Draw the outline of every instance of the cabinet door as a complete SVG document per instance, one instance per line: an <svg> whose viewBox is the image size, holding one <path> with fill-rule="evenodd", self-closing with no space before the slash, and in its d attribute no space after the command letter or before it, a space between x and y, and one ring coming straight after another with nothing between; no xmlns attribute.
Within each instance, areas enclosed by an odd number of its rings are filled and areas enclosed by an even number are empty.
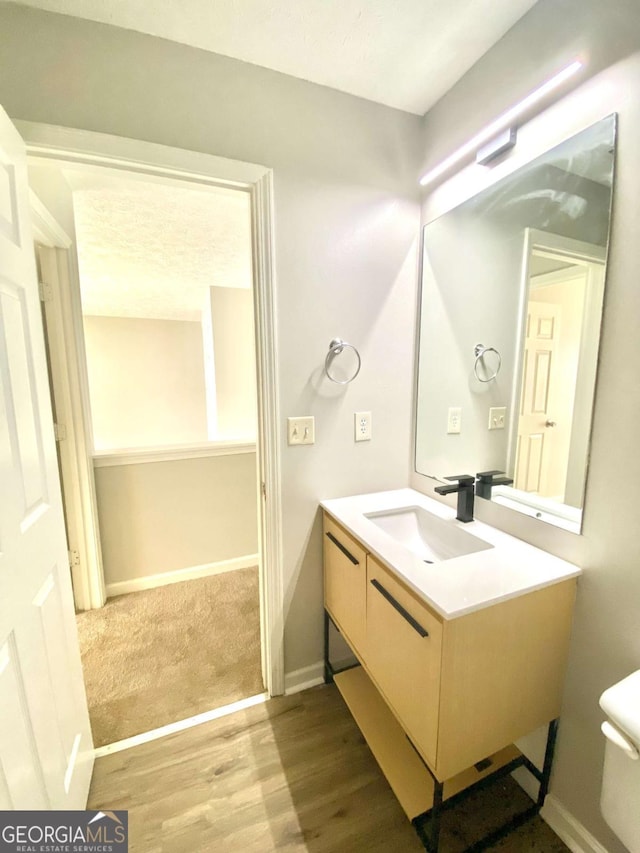
<svg viewBox="0 0 640 853"><path fill-rule="evenodd" d="M359 543L350 536L325 513L324 520L324 578L325 606L354 651L362 656L364 651L365 637L366 565L366 553Z"/></svg>
<svg viewBox="0 0 640 853"><path fill-rule="evenodd" d="M367 668L408 735L430 765L435 768L438 727L439 691L442 638L442 626L440 620L411 592L397 581L395 576L370 555L367 555L367 604L366 615L367 637Z"/></svg>

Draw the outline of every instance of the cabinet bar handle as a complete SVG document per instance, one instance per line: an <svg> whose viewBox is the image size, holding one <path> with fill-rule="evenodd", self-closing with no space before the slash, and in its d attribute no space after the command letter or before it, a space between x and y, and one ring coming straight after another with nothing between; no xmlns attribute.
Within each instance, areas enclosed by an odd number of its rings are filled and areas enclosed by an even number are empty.
<svg viewBox="0 0 640 853"><path fill-rule="evenodd" d="M374 587L397 611L411 626L421 637L429 637L428 631L423 628L393 596L374 578L370 582Z"/></svg>
<svg viewBox="0 0 640 853"><path fill-rule="evenodd" d="M359 562L335 536L331 532L326 532L326 535L330 540L354 565L359 565Z"/></svg>

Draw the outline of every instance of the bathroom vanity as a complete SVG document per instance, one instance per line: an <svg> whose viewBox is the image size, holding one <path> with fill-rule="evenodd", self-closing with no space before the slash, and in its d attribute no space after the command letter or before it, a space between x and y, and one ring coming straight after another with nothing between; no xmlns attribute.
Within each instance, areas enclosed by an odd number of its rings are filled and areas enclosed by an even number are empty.
<svg viewBox="0 0 640 853"><path fill-rule="evenodd" d="M441 804L486 777L525 764L541 783L541 801L546 793L569 644L576 580L579 568L479 522L460 524L451 508L410 489L324 501L325 676L334 680L406 813L419 830L431 819L423 838L428 849L437 850ZM538 769L515 747L513 742L545 724L551 724L545 767ZM329 620L339 629L360 664L340 671L334 669L329 655Z"/></svg>

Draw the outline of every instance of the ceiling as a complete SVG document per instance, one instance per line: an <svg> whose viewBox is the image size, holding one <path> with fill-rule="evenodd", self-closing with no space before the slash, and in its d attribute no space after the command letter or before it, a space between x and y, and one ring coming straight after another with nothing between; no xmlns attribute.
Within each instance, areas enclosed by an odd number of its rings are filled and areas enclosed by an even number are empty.
<svg viewBox="0 0 640 853"><path fill-rule="evenodd" d="M73 188L75 222L80 275L83 313L89 315L199 321L211 286L249 288L252 282L251 261L250 201L247 193L219 188L186 189L175 185L108 177L71 171L64 175Z"/></svg>
<svg viewBox="0 0 640 853"><path fill-rule="evenodd" d="M113 3L100 0L22 0L21 4L139 31L235 58L422 116L446 91L535 4L536 0L154 0L122 0Z"/></svg>

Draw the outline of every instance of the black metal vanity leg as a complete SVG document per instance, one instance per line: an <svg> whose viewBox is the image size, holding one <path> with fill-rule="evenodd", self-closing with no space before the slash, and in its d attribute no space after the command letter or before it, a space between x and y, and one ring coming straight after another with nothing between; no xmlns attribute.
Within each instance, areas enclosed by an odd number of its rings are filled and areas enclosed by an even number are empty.
<svg viewBox="0 0 640 853"><path fill-rule="evenodd" d="M538 809L541 809L544 804L545 799L549 789L549 785L558 729L558 718L549 722L547 742L542 773L537 802Z"/></svg>
<svg viewBox="0 0 640 853"><path fill-rule="evenodd" d="M324 680L325 684L329 684L333 682L333 674L330 662L329 640L330 620L328 613L325 608L324 612Z"/></svg>
<svg viewBox="0 0 640 853"><path fill-rule="evenodd" d="M441 824L441 817L443 798L443 783L434 780L434 786L433 805L431 811L429 837L430 835L430 853L438 853L439 845L439 840Z"/></svg>

